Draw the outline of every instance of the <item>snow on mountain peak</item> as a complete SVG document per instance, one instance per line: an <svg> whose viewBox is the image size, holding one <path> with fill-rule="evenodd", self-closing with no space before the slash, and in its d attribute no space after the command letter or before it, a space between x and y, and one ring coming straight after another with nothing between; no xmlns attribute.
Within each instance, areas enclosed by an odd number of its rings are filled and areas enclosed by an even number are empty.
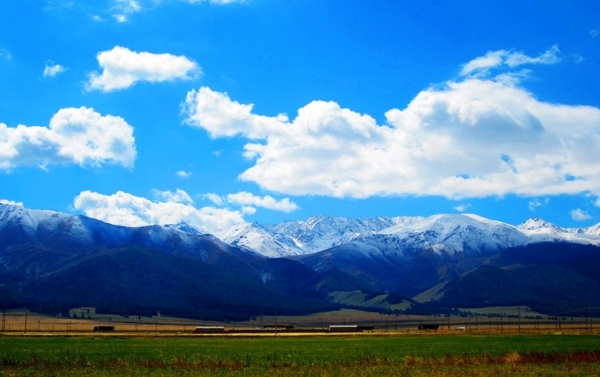
<svg viewBox="0 0 600 377"><path fill-rule="evenodd" d="M600 223L597 224L586 229L585 229L584 233L592 236L596 236L600 237Z"/></svg>
<svg viewBox="0 0 600 377"><path fill-rule="evenodd" d="M593 231L589 231L595 227L585 229L573 228L562 228L541 219L533 217L517 227L522 232L530 238L530 243L543 242L573 242L583 244L589 244L600 245L600 240L598 237L600 233L596 234Z"/></svg>
<svg viewBox="0 0 600 377"><path fill-rule="evenodd" d="M380 232L400 239L405 249L422 249L431 248L439 253L443 251L450 253L468 251L496 251L502 248L511 247L526 244L528 240L526 236L514 227L504 223L484 218L476 215L454 214L442 214L428 217L403 225L390 228Z"/></svg>
<svg viewBox="0 0 600 377"><path fill-rule="evenodd" d="M189 224L184 222L180 222L182 223L164 225L163 227L167 229L172 229L180 231L185 233L198 235L203 234L207 234L208 232L202 229L200 229Z"/></svg>
<svg viewBox="0 0 600 377"><path fill-rule="evenodd" d="M278 257L301 254L301 250L282 244L266 229L258 223L240 223L215 235L224 242L236 246L246 248L268 257Z"/></svg>
<svg viewBox="0 0 600 377"><path fill-rule="evenodd" d="M311 254L344 244L353 243L358 248L363 248L362 253L380 253L393 249L401 253L411 250L430 249L437 253L474 252L493 252L505 248L540 242L570 242L600 245L600 224L587 228L562 228L541 219L533 217L517 227L473 214L440 214L428 217L405 217L349 218L326 215L311 217L304 221L288 221L278 224L241 223L214 235L224 242L269 257L281 257L295 255ZM51 237L56 231L84 243L91 242L99 233L107 245L119 245L129 231L124 227L109 226L100 221L81 216L74 216L46 210L34 210L0 202L0 231L7 226L16 226L28 237ZM192 248L198 236L206 236L207 232L184 223L161 226L142 227L138 229L148 235L150 242L160 244L175 240Z"/></svg>
<svg viewBox="0 0 600 377"><path fill-rule="evenodd" d="M542 219L536 217L532 217L526 221L522 224L516 227L523 231L539 231L543 229L555 230L559 230L559 228L553 224L546 221Z"/></svg>

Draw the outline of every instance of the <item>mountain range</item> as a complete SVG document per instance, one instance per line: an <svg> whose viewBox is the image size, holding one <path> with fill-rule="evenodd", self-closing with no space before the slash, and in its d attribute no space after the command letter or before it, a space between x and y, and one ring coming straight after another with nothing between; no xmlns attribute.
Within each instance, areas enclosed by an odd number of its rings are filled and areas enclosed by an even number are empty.
<svg viewBox="0 0 600 377"><path fill-rule="evenodd" d="M600 296L600 275L594 267L600 262L600 224L587 228L562 228L536 218L515 226L469 214L422 217L384 217L368 219L319 216L302 221L289 221L277 224L244 223L211 235L186 224L137 227L116 226L83 216L74 216L53 211L32 210L19 206L0 203L0 302L3 307L25 306L47 312L64 312L75 306L95 306L101 311L125 314L141 314L159 311L181 316L228 319L275 313L296 314L336 309L347 306L394 311L446 312L457 308L505 305L528 305L539 311L551 312L556 306L575 311ZM381 297L378 304L373 304L373 297Z"/></svg>

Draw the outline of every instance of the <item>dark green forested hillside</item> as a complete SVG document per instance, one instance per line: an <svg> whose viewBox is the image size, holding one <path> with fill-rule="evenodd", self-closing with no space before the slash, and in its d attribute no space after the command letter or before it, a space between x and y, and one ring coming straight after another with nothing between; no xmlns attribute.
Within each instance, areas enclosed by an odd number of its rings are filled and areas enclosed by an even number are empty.
<svg viewBox="0 0 600 377"><path fill-rule="evenodd" d="M100 312L122 314L154 314L158 311L166 315L197 317L208 319L240 319L259 314L300 314L335 309L339 306L318 300L285 294L266 287L261 282L242 278L224 269L198 261L140 248L124 248L104 252L85 262L47 277L28 282L21 291L30 308L46 312L63 312L76 306L96 306Z"/></svg>

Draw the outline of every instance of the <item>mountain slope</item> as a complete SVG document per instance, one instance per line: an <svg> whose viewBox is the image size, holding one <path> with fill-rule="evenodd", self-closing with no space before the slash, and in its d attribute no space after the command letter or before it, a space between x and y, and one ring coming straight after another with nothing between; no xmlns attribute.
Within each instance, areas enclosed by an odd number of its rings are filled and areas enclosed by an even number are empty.
<svg viewBox="0 0 600 377"><path fill-rule="evenodd" d="M46 312L64 312L71 308L79 306L96 306L99 312L128 315L154 314L158 311L166 315L210 319L247 319L250 315L269 314L301 314L338 308L319 300L294 296L276 291L263 285L259 282L243 279L227 270L198 261L141 248L123 248L103 251L82 263L49 276L29 282L22 289L22 295L27 299L30 308Z"/></svg>
<svg viewBox="0 0 600 377"><path fill-rule="evenodd" d="M248 253L226 244L210 234L201 234L197 231L181 226L149 226L133 228L112 225L93 219L82 216L71 216L51 211L30 210L23 207L0 204L0 264L5 271L26 271L30 278L41 277L75 265L103 250L122 247L142 247L226 267L246 277L256 273L248 261L252 259L263 259L260 256Z"/></svg>
<svg viewBox="0 0 600 377"><path fill-rule="evenodd" d="M412 296L435 285L453 278L478 266L491 256L508 247L527 244L528 238L512 226L471 215L438 215L387 228L376 234L356 238L352 241L324 251L294 258L318 271L336 268L366 281L381 289L395 291L402 294Z"/></svg>
<svg viewBox="0 0 600 377"><path fill-rule="evenodd" d="M552 313L558 308L560 312L572 311L570 316L586 314L590 300L596 300L600 293L600 282L580 275L576 273L550 263L541 265L532 265L519 268L507 269L484 265L450 282L441 289L442 296L438 299L427 303L426 306L435 307L444 310L460 307L518 306L530 306L536 311L543 313Z"/></svg>
<svg viewBox="0 0 600 377"><path fill-rule="evenodd" d="M554 289L557 297L568 291L579 292L574 302L583 299L582 286L600 281L600 274L595 267L600 263L600 246L599 225L582 229L560 228L535 218L517 227L473 215L437 215L426 218L406 217L365 219L319 216L303 221L290 221L275 225L243 224L222 232L231 245L186 224L129 228L109 224L82 216L72 216L51 211L39 211L0 203L0 298L13 303L28 302L50 310L55 306L82 305L93 297L100 307L146 310L159 306L165 311L191 310L204 315L218 315L196 302L186 302L186 297L199 297L224 313L228 311L242 315L303 299L324 299L333 292L376 292L382 297L418 297L433 308L462 304L461 296L476 305L488 301L511 303L520 297L548 308L549 297L533 297L544 284L534 282L535 277ZM562 274L569 276L560 287L550 284L552 276ZM517 285L489 280L513 278ZM156 292L161 299L153 301L151 292ZM105 271L107 276L97 276L98 271ZM197 266L194 272L185 264ZM463 281L474 283L470 289ZM289 310L295 305L284 304ZM266 297L279 297L273 301Z"/></svg>
<svg viewBox="0 0 600 377"><path fill-rule="evenodd" d="M300 297L291 298L293 294L308 296L320 295L312 287L299 289L300 285L320 274L298 262L287 260L282 263L224 243L215 237L184 224L132 228L115 226L82 216L71 216L50 211L29 210L18 206L0 205L0 286L5 286L2 294L15 303L22 296L33 306L64 312L65 307L92 304L111 311L154 310L158 307L165 312L193 310L207 317L216 311L238 315L260 314L266 310L290 311L292 307L287 302L305 300L304 310L331 308L329 304ZM211 303L212 310L198 303L185 301L195 297L206 297L200 301ZM174 285L184 287L180 290L173 289Z"/></svg>

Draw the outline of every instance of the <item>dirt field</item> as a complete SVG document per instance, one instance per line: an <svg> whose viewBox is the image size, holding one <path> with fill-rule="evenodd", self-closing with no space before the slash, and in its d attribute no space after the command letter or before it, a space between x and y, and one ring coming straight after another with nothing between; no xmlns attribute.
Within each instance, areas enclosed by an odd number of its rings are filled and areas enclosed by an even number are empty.
<svg viewBox="0 0 600 377"><path fill-rule="evenodd" d="M321 313L297 317L285 317L263 316L251 321L241 322L215 322L158 316L152 317L124 317L113 315L96 315L89 319L77 319L47 316L23 311L8 311L0 314L2 323L0 330L5 334L27 334L31 335L52 334L81 334L93 332L95 326L114 326L114 333L134 333L140 335L179 335L192 334L196 326L223 326L227 329L253 329L264 326L291 325L296 329L319 329L342 324L366 326L374 326L375 330L369 332L383 335L387 334L419 332L418 328L419 324L436 324L440 326L437 331L424 331L428 333L444 334L465 332L487 334L531 333L600 334L600 318L593 318L591 323L588 318L563 318L558 321L548 317L542 317L542 319L476 316L471 317L391 316L354 310L342 310L333 312ZM278 332L279 336L287 332Z"/></svg>

